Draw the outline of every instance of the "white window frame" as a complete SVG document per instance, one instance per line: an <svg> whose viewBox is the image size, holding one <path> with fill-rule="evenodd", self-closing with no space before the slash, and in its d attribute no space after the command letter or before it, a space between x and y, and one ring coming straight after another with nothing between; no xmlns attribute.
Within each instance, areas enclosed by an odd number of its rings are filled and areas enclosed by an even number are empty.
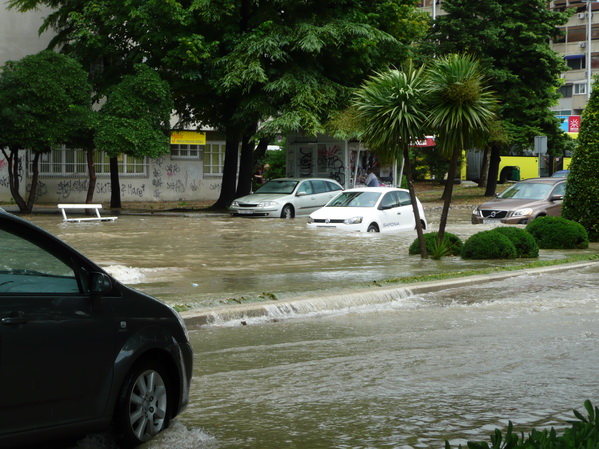
<svg viewBox="0 0 599 449"><path fill-rule="evenodd" d="M573 84L574 88L573 95L586 95L587 93L587 86L586 82L584 83L575 83Z"/></svg>
<svg viewBox="0 0 599 449"><path fill-rule="evenodd" d="M43 177L88 176L86 151L79 149L70 149L63 147L40 155L39 164L39 174ZM119 165L119 175L126 177L148 177L149 167L149 157L135 157L122 154L118 157ZM106 177L110 175L110 157L103 152L94 151L94 163L97 177ZM32 169L33 154L29 158L29 168L31 173Z"/></svg>
<svg viewBox="0 0 599 449"><path fill-rule="evenodd" d="M203 156L202 158L203 162L203 172L205 176L222 176L225 156L225 141L208 142L204 147Z"/></svg>
<svg viewBox="0 0 599 449"><path fill-rule="evenodd" d="M202 158L202 154L204 150L204 145L182 144L170 144L171 158L173 160L199 160Z"/></svg>

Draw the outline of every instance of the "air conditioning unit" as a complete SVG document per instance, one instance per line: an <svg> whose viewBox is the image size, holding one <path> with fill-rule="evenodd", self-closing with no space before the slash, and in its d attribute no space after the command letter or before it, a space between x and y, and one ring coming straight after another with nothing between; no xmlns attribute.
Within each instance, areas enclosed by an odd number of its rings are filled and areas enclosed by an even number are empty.
<svg viewBox="0 0 599 449"><path fill-rule="evenodd" d="M577 18L580 19L584 19L586 17L586 13L577 13Z"/></svg>
<svg viewBox="0 0 599 449"><path fill-rule="evenodd" d="M585 48L586 46L586 42L581 41L581 42L578 43L579 47L581 48Z"/></svg>

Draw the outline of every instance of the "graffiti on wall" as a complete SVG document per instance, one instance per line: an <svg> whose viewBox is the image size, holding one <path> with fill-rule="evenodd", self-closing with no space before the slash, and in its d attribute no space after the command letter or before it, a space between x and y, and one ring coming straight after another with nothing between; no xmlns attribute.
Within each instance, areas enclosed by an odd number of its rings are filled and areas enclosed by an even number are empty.
<svg viewBox="0 0 599 449"><path fill-rule="evenodd" d="M327 146L326 144L320 144L318 147L318 160L317 158L318 173L335 180L344 185L345 181L345 169L342 157L341 156L342 153L338 145Z"/></svg>

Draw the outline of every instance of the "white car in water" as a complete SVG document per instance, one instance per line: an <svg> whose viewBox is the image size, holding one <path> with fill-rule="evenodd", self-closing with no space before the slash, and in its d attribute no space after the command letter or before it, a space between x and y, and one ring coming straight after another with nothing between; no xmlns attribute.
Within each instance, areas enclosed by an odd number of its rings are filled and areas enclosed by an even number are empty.
<svg viewBox="0 0 599 449"><path fill-rule="evenodd" d="M395 232L410 231L415 229L416 223L408 190L399 188L381 187L365 187L345 190L322 208L309 215L308 228L335 228L349 231L368 232ZM427 229L427 223L422 205L417 199L419 214L423 229Z"/></svg>
<svg viewBox="0 0 599 449"><path fill-rule="evenodd" d="M232 202L229 211L233 215L290 218L300 215L306 215L323 206L344 189L336 180L322 178L281 178L270 180L252 194L238 198Z"/></svg>

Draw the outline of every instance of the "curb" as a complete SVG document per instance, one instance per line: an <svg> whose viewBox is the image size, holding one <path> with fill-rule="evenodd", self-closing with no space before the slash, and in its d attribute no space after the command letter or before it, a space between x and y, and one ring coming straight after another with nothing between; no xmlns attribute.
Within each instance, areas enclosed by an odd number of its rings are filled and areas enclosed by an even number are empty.
<svg viewBox="0 0 599 449"><path fill-rule="evenodd" d="M429 281L390 287L370 287L347 289L332 294L328 293L319 296L315 294L284 301L272 300L258 303L234 305L191 312L182 312L181 315L188 327L199 327L213 324L217 321L231 321L268 316L274 314L280 316L290 316L298 312L306 311L312 307L314 301L329 306L329 309L334 309L334 304L339 304L339 308L347 308L352 298L363 297L366 291L371 298L373 303L385 303L398 298L440 291L449 288L454 288L494 281L507 279L523 275L542 274L584 268L599 265L599 261L586 261L553 266L494 273L486 275L479 275L435 281Z"/></svg>

